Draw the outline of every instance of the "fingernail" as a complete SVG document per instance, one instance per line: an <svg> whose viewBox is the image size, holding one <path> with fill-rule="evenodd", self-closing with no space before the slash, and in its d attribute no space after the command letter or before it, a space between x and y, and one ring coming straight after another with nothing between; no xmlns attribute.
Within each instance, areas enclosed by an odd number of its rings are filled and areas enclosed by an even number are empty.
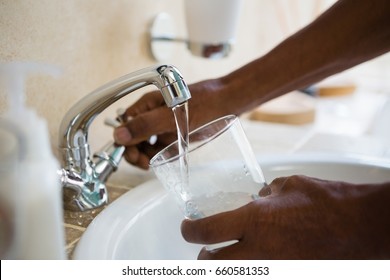
<svg viewBox="0 0 390 280"><path fill-rule="evenodd" d="M126 144L132 140L132 137L130 133L126 127L119 127L115 129L114 134L114 138L116 143L121 144Z"/></svg>

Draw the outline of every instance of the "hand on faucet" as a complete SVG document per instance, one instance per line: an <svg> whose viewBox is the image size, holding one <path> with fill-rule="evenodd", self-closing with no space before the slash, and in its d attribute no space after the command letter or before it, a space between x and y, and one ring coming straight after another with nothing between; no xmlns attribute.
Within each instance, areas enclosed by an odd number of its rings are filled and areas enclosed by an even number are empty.
<svg viewBox="0 0 390 280"><path fill-rule="evenodd" d="M124 119L128 121L114 130L114 137L116 144L125 145L126 149L124 157L130 163L143 169L149 169L149 160L158 152L177 139L176 128L172 110L166 106L162 97L158 92L149 92L143 96L135 103L128 108L124 114ZM234 99L223 98L228 91L218 80L208 80L188 86L193 98L188 102L189 114L189 121L190 131L210 121L227 114L236 113L234 104L236 103ZM154 135L158 136L157 142L152 146L145 140Z"/></svg>

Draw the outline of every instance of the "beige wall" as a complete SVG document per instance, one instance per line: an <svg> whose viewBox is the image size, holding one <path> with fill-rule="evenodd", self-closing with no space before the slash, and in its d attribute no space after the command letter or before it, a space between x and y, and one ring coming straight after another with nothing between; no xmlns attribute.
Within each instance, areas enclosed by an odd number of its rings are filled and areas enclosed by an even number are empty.
<svg viewBox="0 0 390 280"><path fill-rule="evenodd" d="M57 145L58 126L66 111L79 99L100 85L120 76L141 68L156 64L149 53L147 35L149 23L157 13L164 11L176 16L179 35L185 35L182 0L95 0L91 1L71 0L0 0L0 61L33 61L56 65L63 69L63 75L57 79L45 76L32 76L27 82L27 103L36 109L40 115L47 119L53 146ZM245 0L239 24L237 42L235 49L229 58L217 61L211 61L191 56L184 46L178 46L175 55L170 62L179 68L189 83L195 81L224 74L263 54L289 33L307 22L332 1L313 1L311 6L305 1ZM92 128L97 135L91 133L90 140L100 146L111 138L111 128L103 128L102 120L97 120ZM0 112L4 111L5 107L4 99L0 98ZM121 107L127 106L127 101L122 101ZM299 16L292 15L292 11Z"/></svg>

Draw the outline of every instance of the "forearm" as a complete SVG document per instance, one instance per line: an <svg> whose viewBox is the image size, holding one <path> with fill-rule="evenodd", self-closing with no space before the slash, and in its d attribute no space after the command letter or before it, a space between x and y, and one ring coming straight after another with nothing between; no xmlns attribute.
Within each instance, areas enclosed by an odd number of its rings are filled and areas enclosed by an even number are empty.
<svg viewBox="0 0 390 280"><path fill-rule="evenodd" d="M305 28L285 40L264 56L254 61L224 77L222 81L229 89L230 97L234 99L231 110L238 114L246 111L268 100L294 90L308 86L325 78L380 55L390 50L390 1L383 0L367 1L339 0L336 4Z"/></svg>

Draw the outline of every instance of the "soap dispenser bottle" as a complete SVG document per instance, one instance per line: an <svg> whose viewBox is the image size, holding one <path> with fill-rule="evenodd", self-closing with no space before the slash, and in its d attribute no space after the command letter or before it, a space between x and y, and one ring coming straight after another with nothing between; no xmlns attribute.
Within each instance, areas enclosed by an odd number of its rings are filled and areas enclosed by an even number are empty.
<svg viewBox="0 0 390 280"><path fill-rule="evenodd" d="M9 122L2 118L0 118L0 259L6 259L13 258L15 255L16 246L15 237L15 222L16 218L14 209L15 201L17 194L17 189L14 185L21 185L14 180L19 180L19 174L18 170L20 157L23 150L23 144L18 130Z"/></svg>
<svg viewBox="0 0 390 280"><path fill-rule="evenodd" d="M58 75L58 69L51 66L32 63L13 62L0 64L0 81L7 85L8 109L1 121L9 127L13 127L18 133L18 145L12 145L18 150L13 152L19 155L16 159L15 164L7 165L0 157L0 164L17 170L9 170L7 181L0 180L2 191L2 200L7 202L11 209L13 224L13 235L6 258L13 259L65 259L65 238L63 222L63 213L60 182L57 173L59 165L52 153L46 121L37 115L35 111L25 106L24 99L24 79L30 72L41 72Z"/></svg>

